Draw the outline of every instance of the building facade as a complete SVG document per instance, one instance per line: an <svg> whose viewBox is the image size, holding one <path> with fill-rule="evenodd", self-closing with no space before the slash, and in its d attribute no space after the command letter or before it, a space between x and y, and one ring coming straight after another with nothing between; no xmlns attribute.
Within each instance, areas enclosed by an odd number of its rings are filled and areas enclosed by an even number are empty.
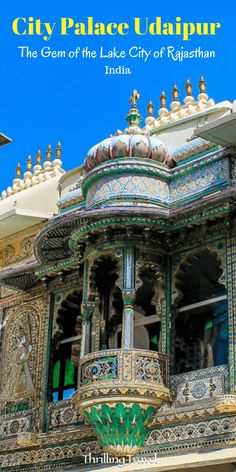
<svg viewBox="0 0 236 472"><path fill-rule="evenodd" d="M186 81L184 102L180 104L178 87L174 86L169 111L165 94L161 93L159 114L155 118L152 100L148 104L148 115L142 128L137 103L139 95L135 89L130 99L131 107L127 116L128 127L94 146L88 152L83 165L66 173L62 167L60 142L54 153L49 145L44 160L39 150L34 167L30 155L23 175L19 164L12 186L2 193L0 204L0 451L0 471L84 470L103 466L112 468L123 459L125 470L143 470L143 466L155 470L235 471L236 409L236 354L235 345L236 303L236 234L235 211L236 171L235 159L236 121L233 104L227 101L216 104L207 96L205 80L201 77L197 99L193 98L191 82ZM0 145L10 141L1 134Z"/></svg>

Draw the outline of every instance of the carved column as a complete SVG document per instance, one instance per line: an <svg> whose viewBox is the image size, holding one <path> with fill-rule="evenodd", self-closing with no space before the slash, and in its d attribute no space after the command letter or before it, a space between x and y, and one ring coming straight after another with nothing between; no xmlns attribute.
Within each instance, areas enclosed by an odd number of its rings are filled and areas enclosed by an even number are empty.
<svg viewBox="0 0 236 472"><path fill-rule="evenodd" d="M132 348L134 345L134 310L133 303L135 292L135 248L131 246L124 249L124 253L123 264L123 286L122 290L124 306L123 312L122 325L122 348Z"/></svg>
<svg viewBox="0 0 236 472"><path fill-rule="evenodd" d="M92 322L91 324L92 316L95 306L95 302L93 301L88 301L88 302L82 304L82 319L83 317L82 325L81 346L80 356L81 358L85 355L91 352L91 330Z"/></svg>
<svg viewBox="0 0 236 472"><path fill-rule="evenodd" d="M133 348L134 346L134 320L133 295L124 291L123 290L123 295L124 307L123 311L122 330L122 348Z"/></svg>
<svg viewBox="0 0 236 472"><path fill-rule="evenodd" d="M94 337L92 337L92 347L91 345L92 351L99 351L100 347L100 317L101 317L99 309L100 301L99 294L97 293L95 297L95 302L93 314L92 319L92 330L94 330Z"/></svg>
<svg viewBox="0 0 236 472"><path fill-rule="evenodd" d="M235 347L236 341L235 337L236 329L236 238L234 234L232 236L228 233L227 242L227 289L228 311L228 318L229 340L229 364L230 386L230 393L236 394L236 354Z"/></svg>
<svg viewBox="0 0 236 472"><path fill-rule="evenodd" d="M91 334L92 320L92 316L95 306L95 300L92 300L89 296L88 290L89 282L89 263L87 259L84 265L83 286L83 290L82 313L82 324L81 345L80 358L87 354L91 352Z"/></svg>

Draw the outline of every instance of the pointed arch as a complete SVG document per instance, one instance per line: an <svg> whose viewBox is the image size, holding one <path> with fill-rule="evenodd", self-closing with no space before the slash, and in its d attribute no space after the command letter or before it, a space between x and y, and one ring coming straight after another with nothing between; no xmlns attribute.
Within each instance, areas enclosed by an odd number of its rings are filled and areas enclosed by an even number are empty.
<svg viewBox="0 0 236 472"><path fill-rule="evenodd" d="M210 247L206 247L192 250L188 252L180 263L175 273L174 281L175 285L175 293L172 314L172 357L174 361L174 369L175 373L180 373L227 363L228 357L228 333L227 324L228 318L226 288L224 282L224 274L223 261L216 250Z"/></svg>
<svg viewBox="0 0 236 472"><path fill-rule="evenodd" d="M109 339L113 332L117 323L121 321L123 306L122 295L120 287L120 281L122 272L120 260L110 250L95 258L91 265L89 277L89 297L95 301L95 307L92 319L92 346L93 350L106 349L109 345Z"/></svg>
<svg viewBox="0 0 236 472"><path fill-rule="evenodd" d="M82 290L73 290L68 293L61 301L57 311L56 322L51 341L51 350L49 376L49 384L50 400L57 401L66 399L71 397L77 386L77 371L79 358L82 326L81 306L82 300Z"/></svg>

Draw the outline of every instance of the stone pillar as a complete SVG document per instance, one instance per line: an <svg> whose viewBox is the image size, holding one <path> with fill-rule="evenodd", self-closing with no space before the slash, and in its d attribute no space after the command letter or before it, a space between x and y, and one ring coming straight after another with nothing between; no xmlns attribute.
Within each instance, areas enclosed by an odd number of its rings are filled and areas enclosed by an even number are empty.
<svg viewBox="0 0 236 472"><path fill-rule="evenodd" d="M91 322L92 316L95 306L95 302L91 301L82 304L82 315L83 319L82 324L81 347L80 356L81 358L87 354L91 352L91 327L92 323Z"/></svg>
<svg viewBox="0 0 236 472"><path fill-rule="evenodd" d="M88 290L89 284L89 263L87 259L84 264L83 285L83 289L82 310L81 308L82 316L82 324L81 345L80 358L91 352L91 334L92 316L95 306L95 300L92 300L89 296Z"/></svg>
<svg viewBox="0 0 236 472"><path fill-rule="evenodd" d="M135 248L131 246L124 249L123 268L123 286L122 290L124 306L123 312L122 327L122 348L130 348L134 347L134 311L133 304L135 292Z"/></svg>
<svg viewBox="0 0 236 472"><path fill-rule="evenodd" d="M124 307L123 311L122 328L122 348L133 348L134 346L134 317L133 298L134 298L133 294L129 293L123 291L123 297Z"/></svg>
<svg viewBox="0 0 236 472"><path fill-rule="evenodd" d="M229 356L228 363L229 367L230 385L230 393L236 395L236 351L235 347L236 343L236 339L235 335L236 331L236 238L234 234L232 235L229 234L227 238L226 256L227 272L227 290L228 312L229 351Z"/></svg>

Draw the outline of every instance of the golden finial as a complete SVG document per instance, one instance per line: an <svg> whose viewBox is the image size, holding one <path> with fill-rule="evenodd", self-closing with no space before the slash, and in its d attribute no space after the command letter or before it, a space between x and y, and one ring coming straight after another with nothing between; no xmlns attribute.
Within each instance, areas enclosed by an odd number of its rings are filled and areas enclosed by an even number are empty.
<svg viewBox="0 0 236 472"><path fill-rule="evenodd" d="M148 116L151 116L152 118L153 114L154 107L151 98L148 103L147 109L148 113Z"/></svg>
<svg viewBox="0 0 236 472"><path fill-rule="evenodd" d="M206 93L206 83L203 76L202 77L201 75L200 80L198 84L200 89L200 93Z"/></svg>
<svg viewBox="0 0 236 472"><path fill-rule="evenodd" d="M49 143L46 153L46 161L50 161L51 160L52 152L51 146Z"/></svg>
<svg viewBox="0 0 236 472"><path fill-rule="evenodd" d="M166 106L167 99L164 91L162 91L160 98L160 104L161 108L165 108Z"/></svg>
<svg viewBox="0 0 236 472"><path fill-rule="evenodd" d="M40 165L41 164L42 154L40 149L39 149L36 156L36 161L37 165Z"/></svg>
<svg viewBox="0 0 236 472"><path fill-rule="evenodd" d="M179 101L179 90L176 84L175 84L172 90L172 93L173 101Z"/></svg>
<svg viewBox="0 0 236 472"><path fill-rule="evenodd" d="M192 96L192 90L193 88L189 79L186 81L185 89L186 91L186 95L188 96Z"/></svg>
<svg viewBox="0 0 236 472"><path fill-rule="evenodd" d="M60 142L58 142L56 150L56 158L59 159L60 159L62 150L62 147Z"/></svg>
<svg viewBox="0 0 236 472"><path fill-rule="evenodd" d="M20 178L21 176L21 166L19 162L16 167L16 178Z"/></svg>
<svg viewBox="0 0 236 472"><path fill-rule="evenodd" d="M135 108L137 107L137 100L141 99L140 98L140 94L136 91L138 90L134 89L132 94L129 100L130 103L132 103L132 107Z"/></svg>
<svg viewBox="0 0 236 472"><path fill-rule="evenodd" d="M32 160L31 155L29 155L26 163L27 171L31 171L32 167Z"/></svg>

